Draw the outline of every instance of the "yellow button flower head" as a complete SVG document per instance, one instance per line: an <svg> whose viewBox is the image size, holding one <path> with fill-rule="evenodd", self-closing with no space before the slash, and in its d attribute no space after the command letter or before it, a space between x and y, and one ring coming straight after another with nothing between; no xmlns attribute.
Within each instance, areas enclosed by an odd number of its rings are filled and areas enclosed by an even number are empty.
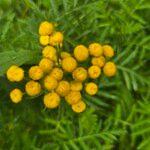
<svg viewBox="0 0 150 150"><path fill-rule="evenodd" d="M10 98L13 103L18 103L22 100L23 94L21 90L16 88L17 89L13 89L10 93Z"/></svg>
<svg viewBox="0 0 150 150"><path fill-rule="evenodd" d="M53 68L50 74L50 76L52 76L54 78L59 81L60 80L63 78L63 70L60 68Z"/></svg>
<svg viewBox="0 0 150 150"><path fill-rule="evenodd" d="M111 62L107 62L104 67L103 70L104 74L109 77L111 77L115 75L117 70L115 63Z"/></svg>
<svg viewBox="0 0 150 150"><path fill-rule="evenodd" d="M42 69L38 66L32 66L29 70L29 77L34 80L38 80L42 78L43 77L43 73Z"/></svg>
<svg viewBox="0 0 150 150"><path fill-rule="evenodd" d="M104 56L109 57L110 57L110 58L114 56L114 52L113 48L109 45L105 45L104 44L103 49Z"/></svg>
<svg viewBox="0 0 150 150"><path fill-rule="evenodd" d="M43 56L43 57L48 58L54 61L56 61L56 49L54 47L50 46L46 46L43 50L42 52Z"/></svg>
<svg viewBox="0 0 150 150"><path fill-rule="evenodd" d="M92 64L101 68L102 67L104 66L105 62L105 57L103 56L99 56L101 57L93 57L92 60Z"/></svg>
<svg viewBox="0 0 150 150"><path fill-rule="evenodd" d="M91 66L90 68L89 66L88 73L90 78L95 79L99 77L101 73L101 69L97 66Z"/></svg>
<svg viewBox="0 0 150 150"><path fill-rule="evenodd" d="M49 91L53 90L57 87L58 83L57 80L49 75L45 77L44 82L44 87Z"/></svg>
<svg viewBox="0 0 150 150"><path fill-rule="evenodd" d="M68 103L68 104L72 105L76 103L80 100L81 100L81 93L78 91L70 91L69 93L65 98Z"/></svg>
<svg viewBox="0 0 150 150"><path fill-rule="evenodd" d="M40 42L40 44L44 46L48 45L49 43L49 36L40 36L40 40L39 38Z"/></svg>
<svg viewBox="0 0 150 150"><path fill-rule="evenodd" d="M80 67L76 68L73 72L73 79L78 80L76 81L81 81L81 82L85 80L87 77L87 70L82 67Z"/></svg>
<svg viewBox="0 0 150 150"><path fill-rule="evenodd" d="M97 57L102 55L103 53L103 49L101 45L97 43L93 43L89 45L89 51L90 55Z"/></svg>
<svg viewBox="0 0 150 150"><path fill-rule="evenodd" d="M39 27L39 34L43 36L49 35L54 31L54 27L53 24L48 22L49 21L45 21L41 23Z"/></svg>
<svg viewBox="0 0 150 150"><path fill-rule="evenodd" d="M71 72L77 67L77 63L75 59L72 57L68 57L62 60L62 67L65 71L70 72Z"/></svg>
<svg viewBox="0 0 150 150"><path fill-rule="evenodd" d="M25 86L26 93L30 96L35 96L39 95L41 91L41 87L40 83L39 83L35 81L31 80L32 81L27 82Z"/></svg>
<svg viewBox="0 0 150 150"><path fill-rule="evenodd" d="M86 92L90 95L95 95L97 93L98 89L97 85L93 82L89 82L91 83L87 83L85 89Z"/></svg>
<svg viewBox="0 0 150 150"><path fill-rule="evenodd" d="M74 112L79 113L83 112L86 108L86 104L82 101L81 100L75 104L72 105L72 109Z"/></svg>
<svg viewBox="0 0 150 150"><path fill-rule="evenodd" d="M8 69L6 74L9 81L15 82L19 82L19 81L23 80L24 76L24 70L21 68L15 65L13 65Z"/></svg>
<svg viewBox="0 0 150 150"><path fill-rule="evenodd" d="M89 55L88 49L83 45L79 45L75 47L74 52L74 56L77 60L82 62L83 61L87 60L87 59Z"/></svg>
<svg viewBox="0 0 150 150"><path fill-rule="evenodd" d="M62 52L61 53L61 58L64 59L64 58L71 57L70 53L64 51Z"/></svg>
<svg viewBox="0 0 150 150"><path fill-rule="evenodd" d="M70 85L70 89L73 91L81 91L83 87L82 82L75 81L71 81Z"/></svg>
<svg viewBox="0 0 150 150"><path fill-rule="evenodd" d="M53 65L53 61L49 59L45 58L42 58L40 62L39 61L39 66L42 70L42 71L46 73L50 72L51 68L52 70Z"/></svg>
<svg viewBox="0 0 150 150"><path fill-rule="evenodd" d="M54 92L52 92L47 94L44 96L44 97L43 101L46 108L53 109L59 106L60 102L60 98L58 94Z"/></svg>
<svg viewBox="0 0 150 150"><path fill-rule="evenodd" d="M61 81L60 81L56 90L56 91L59 95L63 97L64 96L65 96L69 93L70 89L70 85L68 81L63 81L65 80Z"/></svg>
<svg viewBox="0 0 150 150"><path fill-rule="evenodd" d="M64 37L62 33L63 32L55 32L50 36L49 43L50 45L55 46L61 44L63 41Z"/></svg>

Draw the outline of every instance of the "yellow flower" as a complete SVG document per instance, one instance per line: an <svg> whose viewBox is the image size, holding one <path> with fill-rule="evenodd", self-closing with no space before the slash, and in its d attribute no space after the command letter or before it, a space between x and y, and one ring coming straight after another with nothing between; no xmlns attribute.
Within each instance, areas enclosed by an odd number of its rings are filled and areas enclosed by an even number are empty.
<svg viewBox="0 0 150 150"><path fill-rule="evenodd" d="M64 58L71 57L70 53L64 51L62 52L61 53L61 58L64 59Z"/></svg>
<svg viewBox="0 0 150 150"><path fill-rule="evenodd" d="M41 87L40 83L39 83L35 81L31 80L32 81L27 82L25 86L26 93L30 96L34 96L39 95L41 91Z"/></svg>
<svg viewBox="0 0 150 150"><path fill-rule="evenodd" d="M72 105L76 103L80 100L81 100L81 93L78 91L70 91L69 93L65 98L68 103L68 104Z"/></svg>
<svg viewBox="0 0 150 150"><path fill-rule="evenodd" d="M18 103L22 100L23 94L21 90L16 88L17 89L13 89L10 93L10 98L13 103Z"/></svg>
<svg viewBox="0 0 150 150"><path fill-rule="evenodd" d="M56 90L57 93L61 96L65 96L69 93L70 89L70 85L68 81L63 81L65 80L61 81L60 81Z"/></svg>
<svg viewBox="0 0 150 150"><path fill-rule="evenodd" d="M79 61L83 61L87 60L87 59L89 55L88 49L83 45L79 45L75 47L74 52L74 57Z"/></svg>
<svg viewBox="0 0 150 150"><path fill-rule="evenodd" d="M49 35L54 31L54 27L53 24L48 22L49 21L45 21L41 23L39 27L39 34L45 36L45 35Z"/></svg>
<svg viewBox="0 0 150 150"><path fill-rule="evenodd" d="M90 44L89 47L89 51L90 55L97 57L102 55L103 53L103 49L101 45L97 43L92 43L94 44Z"/></svg>
<svg viewBox="0 0 150 150"><path fill-rule="evenodd" d="M53 68L50 74L50 76L51 76L57 80L59 81L60 80L63 78L63 70L59 68Z"/></svg>
<svg viewBox="0 0 150 150"><path fill-rule="evenodd" d="M103 49L104 56L109 57L110 57L110 58L114 56L114 52L113 48L109 45L105 45L104 44Z"/></svg>
<svg viewBox="0 0 150 150"><path fill-rule="evenodd" d="M53 65L53 61L51 61L51 60L46 58L42 58L40 62L39 61L39 66L42 70L42 71L46 73L50 72L51 68L52 70Z"/></svg>
<svg viewBox="0 0 150 150"><path fill-rule="evenodd" d="M43 56L43 57L48 58L54 61L56 61L56 56L57 58L56 53L56 49L54 47L50 46L46 46L43 50L42 52Z"/></svg>
<svg viewBox="0 0 150 150"><path fill-rule="evenodd" d="M72 105L72 109L74 112L79 113L83 112L86 108L86 104L82 101L81 100L75 104Z"/></svg>
<svg viewBox="0 0 150 150"><path fill-rule="evenodd" d="M13 66L9 67L9 69L8 69L6 74L9 81L15 82L19 82L19 81L23 80L24 76L24 70L21 68L15 65L11 65Z"/></svg>
<svg viewBox="0 0 150 150"><path fill-rule="evenodd" d="M104 74L109 77L111 77L115 75L117 70L115 63L111 62L107 62L104 67L103 70Z"/></svg>
<svg viewBox="0 0 150 150"><path fill-rule="evenodd" d="M53 109L59 106L60 102L60 98L58 94L54 92L52 92L47 94L44 96L44 97L43 101L46 108Z"/></svg>
<svg viewBox="0 0 150 150"><path fill-rule="evenodd" d="M75 81L71 81L70 85L70 89L73 91L81 91L83 87L82 84L82 82Z"/></svg>
<svg viewBox="0 0 150 150"><path fill-rule="evenodd" d="M49 42L50 45L55 46L61 44L62 44L64 37L62 33L63 32L57 32L53 33L50 37Z"/></svg>
<svg viewBox="0 0 150 150"><path fill-rule="evenodd" d="M70 72L71 72L77 67L77 63L75 59L72 57L68 57L62 60L62 67L65 71Z"/></svg>
<svg viewBox="0 0 150 150"><path fill-rule="evenodd" d="M74 70L72 76L73 74L73 79L78 80L76 81L81 81L81 82L85 80L87 77L87 70L82 67L79 67Z"/></svg>
<svg viewBox="0 0 150 150"><path fill-rule="evenodd" d="M49 36L40 36L40 44L44 46L48 45L49 43Z"/></svg>
<svg viewBox="0 0 150 150"><path fill-rule="evenodd" d="M89 82L91 83L87 83L85 89L86 92L90 95L95 95L97 93L98 89L97 85L93 82Z"/></svg>
<svg viewBox="0 0 150 150"><path fill-rule="evenodd" d="M92 60L92 64L99 67L103 67L105 63L105 57L103 56L99 56L101 57L93 57Z"/></svg>
<svg viewBox="0 0 150 150"><path fill-rule="evenodd" d="M90 78L95 79L99 77L101 73L101 69L97 66L91 66L90 68L89 66L88 73Z"/></svg>
<svg viewBox="0 0 150 150"><path fill-rule="evenodd" d="M49 75L45 77L44 82L44 87L49 91L53 90L57 87L58 83L57 80Z"/></svg>
<svg viewBox="0 0 150 150"><path fill-rule="evenodd" d="M38 80L42 78L43 77L43 73L42 69L38 66L32 66L29 70L29 77L34 80Z"/></svg>

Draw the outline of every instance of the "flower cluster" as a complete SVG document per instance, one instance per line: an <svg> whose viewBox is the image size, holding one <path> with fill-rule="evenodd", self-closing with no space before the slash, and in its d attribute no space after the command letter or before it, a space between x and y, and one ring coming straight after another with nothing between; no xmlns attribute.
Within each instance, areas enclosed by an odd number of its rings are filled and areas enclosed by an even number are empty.
<svg viewBox="0 0 150 150"><path fill-rule="evenodd" d="M114 56L114 52L113 48L109 45L102 45L98 43L92 43L87 47L84 45L77 45L74 50L69 52L63 51L63 44L64 36L61 32L56 31L54 24L47 21L45 21L40 24L39 29L39 40L42 47L42 58L37 65L31 66L28 71L28 75L29 79L26 82L24 90L25 92L17 88L13 89L10 93L10 98L12 102L17 103L21 101L25 93L29 96L37 96L43 94L43 103L46 108L52 109L57 108L60 104L61 100L65 100L71 107L73 111L78 113L82 112L86 109L86 105L83 92L85 92L90 95L95 95L98 91L98 86L95 82L95 78L96 79L100 78L103 74L108 77L113 77L116 73L116 66L114 62L109 60ZM24 70L20 67L16 65L11 65L6 74L9 81L14 82L19 82L24 80Z"/></svg>

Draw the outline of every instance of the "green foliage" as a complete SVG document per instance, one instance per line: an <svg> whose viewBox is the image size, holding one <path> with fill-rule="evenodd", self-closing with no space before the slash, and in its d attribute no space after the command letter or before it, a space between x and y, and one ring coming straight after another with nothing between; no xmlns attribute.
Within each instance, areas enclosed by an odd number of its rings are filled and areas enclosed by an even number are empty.
<svg viewBox="0 0 150 150"><path fill-rule="evenodd" d="M150 22L149 18L150 14L150 2L146 0L81 0L24 0L20 1L14 0L1 0L0 3L0 91L0 149L5 150L21 150L47 150L51 149L56 150L111 150L115 149L124 150L149 150L150 148L150 73L149 69L150 55ZM103 77L96 81L99 86L99 91L97 95L93 97L83 94L88 106L87 110L81 114L74 114L68 106L62 101L61 107L57 110L44 110L42 103L42 97L31 99L25 97L22 103L15 105L9 101L8 93L13 86L5 78L5 73L8 67L13 64L21 65L25 68L32 64L36 63L40 58L41 52L41 48L38 41L38 24L45 19L57 23L59 30L63 31L65 38L64 49L72 52L72 48L79 43L87 45L93 41L110 44L114 47L116 55L114 59L118 67L117 76L109 79ZM19 85L13 85L16 87Z"/></svg>

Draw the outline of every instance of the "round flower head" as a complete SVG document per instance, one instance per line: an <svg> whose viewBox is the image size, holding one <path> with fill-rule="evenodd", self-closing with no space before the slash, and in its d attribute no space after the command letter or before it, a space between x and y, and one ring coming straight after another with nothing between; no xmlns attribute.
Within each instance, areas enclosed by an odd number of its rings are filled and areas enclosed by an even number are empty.
<svg viewBox="0 0 150 150"><path fill-rule="evenodd" d="M27 82L25 86L26 93L30 96L35 96L39 95L41 91L41 87L40 83L39 83L35 81L31 80L32 81Z"/></svg>
<svg viewBox="0 0 150 150"><path fill-rule="evenodd" d="M71 72L77 67L77 63L75 59L72 57L68 57L62 60L62 68L67 72Z"/></svg>
<svg viewBox="0 0 150 150"><path fill-rule="evenodd" d="M57 80L59 81L60 80L63 78L63 70L59 68L53 68L50 74L50 76L51 76Z"/></svg>
<svg viewBox="0 0 150 150"><path fill-rule="evenodd" d="M66 52L62 51L64 52L61 52L61 58L63 59L69 57L71 57L70 53Z"/></svg>
<svg viewBox="0 0 150 150"><path fill-rule="evenodd" d="M48 45L49 43L49 36L40 36L40 44L44 46Z"/></svg>
<svg viewBox="0 0 150 150"><path fill-rule="evenodd" d="M54 27L53 24L48 22L49 21L45 21L41 23L39 27L39 34L43 36L49 35L54 31Z"/></svg>
<svg viewBox="0 0 150 150"><path fill-rule="evenodd" d="M104 66L105 62L105 57L103 56L99 56L101 57L93 57L91 62L92 62L93 65L100 67L100 68Z"/></svg>
<svg viewBox="0 0 150 150"><path fill-rule="evenodd" d="M24 76L24 70L21 68L15 65L12 65L7 71L6 76L7 74L7 79L10 81L14 82L18 82L22 80L23 80Z"/></svg>
<svg viewBox="0 0 150 150"><path fill-rule="evenodd" d="M87 77L87 70L82 67L80 67L76 68L73 72L73 79L78 80L76 81L81 81L81 82L85 80Z"/></svg>
<svg viewBox="0 0 150 150"><path fill-rule="evenodd" d="M44 82L44 87L49 91L53 90L57 87L58 83L57 80L49 75L45 77Z"/></svg>
<svg viewBox="0 0 150 150"><path fill-rule="evenodd" d="M72 109L74 112L79 113L83 112L86 108L86 104L82 101L81 100L75 104L72 105Z"/></svg>
<svg viewBox="0 0 150 150"><path fill-rule="evenodd" d="M38 66L32 66L29 70L29 77L34 80L38 80L42 78L43 77L43 73L42 69Z"/></svg>
<svg viewBox="0 0 150 150"><path fill-rule="evenodd" d="M86 92L90 95L95 95L97 93L98 89L97 85L93 82L89 82L91 83L87 83L85 89Z"/></svg>
<svg viewBox="0 0 150 150"><path fill-rule="evenodd" d="M16 88L17 89L13 89L10 93L10 98L13 103L18 103L22 100L23 94L21 90Z"/></svg>
<svg viewBox="0 0 150 150"><path fill-rule="evenodd" d="M43 101L46 108L53 109L59 106L60 102L60 98L58 94L54 92L52 92L47 94L44 96L44 97Z"/></svg>
<svg viewBox="0 0 150 150"><path fill-rule="evenodd" d="M49 59L45 58L42 58L40 62L39 61L39 66L43 72L47 73L50 72L51 68L52 70L53 65L53 61Z"/></svg>
<svg viewBox="0 0 150 150"><path fill-rule="evenodd" d="M103 49L104 56L109 57L110 57L110 58L114 56L114 52L113 48L109 45L105 45L104 44Z"/></svg>
<svg viewBox="0 0 150 150"><path fill-rule="evenodd" d="M59 95L63 97L64 96L65 96L69 93L70 89L70 85L68 81L63 81L65 80L61 81L60 81L56 90L56 91Z"/></svg>
<svg viewBox="0 0 150 150"><path fill-rule="evenodd" d="M99 77L101 73L101 69L97 66L91 66L90 68L89 66L88 73L90 78L95 79Z"/></svg>
<svg viewBox="0 0 150 150"><path fill-rule="evenodd" d="M69 93L65 98L68 103L68 104L72 105L76 103L80 100L81 100L81 93L78 91L70 91Z"/></svg>
<svg viewBox="0 0 150 150"><path fill-rule="evenodd" d="M90 44L89 47L89 52L91 56L93 56L97 57L102 55L103 53L103 49L101 45L97 43L92 43L94 44Z"/></svg>
<svg viewBox="0 0 150 150"><path fill-rule="evenodd" d="M62 43L64 38L63 34L60 32L56 32L54 33L50 36L49 43L50 45L54 46L58 45Z"/></svg>
<svg viewBox="0 0 150 150"><path fill-rule="evenodd" d="M79 61L83 61L87 60L87 59L89 55L88 49L83 45L79 45L75 47L74 52L74 57Z"/></svg>
<svg viewBox="0 0 150 150"><path fill-rule="evenodd" d="M83 87L82 84L82 82L75 81L71 81L70 85L70 89L73 91L81 91Z"/></svg>
<svg viewBox="0 0 150 150"><path fill-rule="evenodd" d="M109 77L111 77L115 75L117 70L115 63L111 62L107 62L104 67L103 70L104 74Z"/></svg>
<svg viewBox="0 0 150 150"><path fill-rule="evenodd" d="M43 50L42 52L43 56L44 57L50 59L54 61L56 61L56 49L54 47L50 46L46 46Z"/></svg>

